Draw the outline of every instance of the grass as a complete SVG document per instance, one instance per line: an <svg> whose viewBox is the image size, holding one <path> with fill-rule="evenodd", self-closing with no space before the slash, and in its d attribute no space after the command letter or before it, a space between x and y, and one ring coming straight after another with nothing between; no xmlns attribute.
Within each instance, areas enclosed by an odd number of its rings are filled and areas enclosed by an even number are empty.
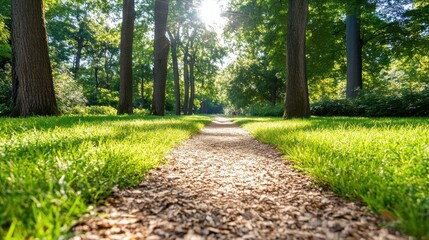
<svg viewBox="0 0 429 240"><path fill-rule="evenodd" d="M16 119L0 118L0 239L51 239L66 238L67 234L77 217L88 210L89 205L109 196L113 186L126 187L138 184L148 170L160 164L165 154L178 144L197 132L210 121L209 117L194 116L188 117L167 117L163 118L135 116L94 116L78 117L61 117Z"/></svg>
<svg viewBox="0 0 429 240"><path fill-rule="evenodd" d="M295 167L300 169L310 175L320 184L328 186L341 195L356 200L362 200L374 211L386 217L391 220L390 224L397 226L405 232L418 238L429 239L429 118L382 118L378 119L362 118L322 118L318 117L307 120L290 120L286 121L279 118L235 118L235 122L251 132L255 137L263 142L274 145L295 163Z"/></svg>

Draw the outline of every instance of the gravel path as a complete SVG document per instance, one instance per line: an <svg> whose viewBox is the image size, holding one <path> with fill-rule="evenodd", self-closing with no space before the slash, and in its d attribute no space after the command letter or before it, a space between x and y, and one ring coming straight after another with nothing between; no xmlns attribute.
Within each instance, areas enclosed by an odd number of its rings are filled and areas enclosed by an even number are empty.
<svg viewBox="0 0 429 240"><path fill-rule="evenodd" d="M113 196L91 214L84 217L74 230L79 235L73 239L185 239L189 240L210 239L405 239L397 232L379 227L380 220L368 213L366 208L335 196L331 191L315 186L311 179L294 170L273 147L261 143L252 138L246 131L233 124L225 118L217 117L214 122L183 145L177 148L168 156L169 164L151 172L141 185L133 189L123 190L114 190Z"/></svg>

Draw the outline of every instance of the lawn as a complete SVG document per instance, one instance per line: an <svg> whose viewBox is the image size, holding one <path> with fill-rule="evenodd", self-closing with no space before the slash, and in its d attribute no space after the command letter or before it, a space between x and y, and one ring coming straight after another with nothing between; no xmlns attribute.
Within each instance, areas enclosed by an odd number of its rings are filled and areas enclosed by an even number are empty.
<svg viewBox="0 0 429 240"><path fill-rule="evenodd" d="M395 225L408 234L429 239L429 118L381 118L377 119L363 118L325 118L315 117L308 120L283 120L279 118L235 118L234 121L249 131L260 141L277 146L279 150L285 154L286 158L294 162L295 167L310 175L320 184L328 186L341 195L356 200L365 202L374 212L378 213L391 220L390 224Z"/></svg>
<svg viewBox="0 0 429 240"><path fill-rule="evenodd" d="M18 239L31 238L58 239L69 231L75 220L93 204L109 195L113 186L128 187L140 183L146 172L160 164L164 156L175 146L197 132L210 121L209 117L196 116L182 117L166 117L162 118L137 116L93 116L79 117L47 117L19 119L0 118L0 239Z"/></svg>

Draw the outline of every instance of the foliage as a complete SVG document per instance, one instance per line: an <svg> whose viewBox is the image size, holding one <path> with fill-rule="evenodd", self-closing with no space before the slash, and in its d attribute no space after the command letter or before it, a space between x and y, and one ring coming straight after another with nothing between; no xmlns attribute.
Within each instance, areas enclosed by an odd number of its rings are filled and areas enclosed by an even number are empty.
<svg viewBox="0 0 429 240"><path fill-rule="evenodd" d="M429 116L429 90L427 89L420 91L414 91L406 89L389 93L380 94L380 91L372 91L362 92L357 98L352 100L348 99L331 99L325 98L312 104L312 114L318 116L357 116L380 117L394 117L417 116Z"/></svg>
<svg viewBox="0 0 429 240"><path fill-rule="evenodd" d="M151 114L151 112L149 110L145 109L141 109L137 108L136 110L135 108L133 113L134 115L138 115L147 116Z"/></svg>
<svg viewBox="0 0 429 240"><path fill-rule="evenodd" d="M5 22L5 18L1 15L0 16L0 68L4 66L2 65L6 62L10 61L11 57L11 48L9 43L10 35L10 34Z"/></svg>
<svg viewBox="0 0 429 240"><path fill-rule="evenodd" d="M101 115L112 116L116 115L117 111L116 109L110 106L76 106L68 111L66 114L71 115L85 116L92 115Z"/></svg>
<svg viewBox="0 0 429 240"><path fill-rule="evenodd" d="M278 70L274 69L269 70L269 62L267 58L265 61L259 61L250 57L248 58L240 58L234 63L227 67L223 72L220 78L222 78L222 88L224 89L227 100L234 108L244 108L255 103L261 105L269 103L274 104L282 102L284 98L284 93L285 85L284 81L280 78Z"/></svg>
<svg viewBox="0 0 429 240"><path fill-rule="evenodd" d="M158 165L166 154L176 145L200 130L209 121L209 117L169 117L161 118L136 116L106 117L97 116L75 117L61 117L17 119L0 119L0 170L0 222L0 238L21 239L58 239L70 229L75 219L88 210L88 206L109 195L113 187L129 187L140 183L142 178L148 170Z"/></svg>
<svg viewBox="0 0 429 240"><path fill-rule="evenodd" d="M260 116L264 117L265 116L280 117L283 115L284 111L284 106L283 104L271 105L260 105L254 104L256 105L250 105L246 107L242 110L242 114L246 115L247 116Z"/></svg>
<svg viewBox="0 0 429 240"><path fill-rule="evenodd" d="M97 105L98 104L102 106L106 106L117 107L119 102L119 93L118 91L114 91L102 88L98 91Z"/></svg>
<svg viewBox="0 0 429 240"><path fill-rule="evenodd" d="M234 120L252 133L255 137L263 142L275 145L291 160L295 163L295 167L314 177L319 184L327 185L340 195L364 201L374 212L390 216L395 219L391 224L398 226L406 232L419 238L429 237L429 162L429 118L410 118L406 119L396 118L369 119L363 118L313 118L309 120L301 120L285 121L279 118L239 118Z"/></svg>
<svg viewBox="0 0 429 240"><path fill-rule="evenodd" d="M6 115L10 113L11 109L12 81L11 71L11 67L10 65L6 65L4 70L0 68L0 116Z"/></svg>
<svg viewBox="0 0 429 240"><path fill-rule="evenodd" d="M80 107L84 106L87 102L86 98L84 97L83 88L79 85L76 82L70 75L66 73L62 73L54 76L54 81L55 93L57 101L58 107L61 113L67 113L71 111L74 107Z"/></svg>
<svg viewBox="0 0 429 240"><path fill-rule="evenodd" d="M361 42L363 46L363 74L365 90L373 90L386 87L386 83L394 76L398 82L416 83L427 82L429 72L428 43L428 26L429 6L427 1L418 1L404 0L398 1L376 0L359 1L359 9L361 17ZM253 104L258 102L251 93L257 91L266 92L268 88L263 86L255 87L254 81L248 80L252 77L261 79L257 82L266 82L270 80L266 75L259 73L274 70L280 78L284 79L286 35L287 13L287 1L254 1L248 0L242 1L234 0L229 3L227 14L229 21L226 34L238 56L232 73L225 73L225 77L237 81L242 78L240 89L236 94L239 100L232 94L230 100L233 104ZM309 16L307 30L307 71L310 99L316 101L325 98L338 98L344 94L346 82L346 69L345 16L347 7L352 1L310 0ZM250 77L238 78L240 72L249 70L247 64L243 64L242 58L257 62L261 70L256 73L249 73ZM278 88L282 93L285 89L279 84ZM264 62L264 58L268 59L268 68Z"/></svg>

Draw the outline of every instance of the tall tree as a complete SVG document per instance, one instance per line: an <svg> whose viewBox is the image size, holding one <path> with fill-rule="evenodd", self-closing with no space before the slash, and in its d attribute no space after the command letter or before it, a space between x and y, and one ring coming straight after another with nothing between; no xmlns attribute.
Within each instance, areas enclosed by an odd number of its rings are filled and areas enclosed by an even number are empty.
<svg viewBox="0 0 429 240"><path fill-rule="evenodd" d="M47 35L42 0L35 0L31 1L23 0L15 0L11 1L12 13L12 33L13 55L13 105L12 116L19 116L44 115L54 115L58 114L58 110L54 90L52 72L48 51Z"/></svg>
<svg viewBox="0 0 429 240"><path fill-rule="evenodd" d="M349 98L353 98L357 96L358 92L357 90L362 89L362 49L363 45L360 33L359 13L360 3L361 0L354 0L349 2L347 6L346 29L347 61L347 77L346 96Z"/></svg>
<svg viewBox="0 0 429 240"><path fill-rule="evenodd" d="M119 101L118 114L133 114L133 93L132 88L133 84L132 77L133 79L132 62L133 36L134 26L135 13L134 0L123 0L123 19L121 35L121 42L120 49L121 47L120 58L120 84Z"/></svg>
<svg viewBox="0 0 429 240"><path fill-rule="evenodd" d="M169 29L168 34L170 39L171 45L171 50L173 69L174 84L175 102L175 114L177 115L181 115L181 109L180 88L180 79L178 62L177 49L178 42L180 38L180 30L178 26L174 31L173 34Z"/></svg>
<svg viewBox="0 0 429 240"><path fill-rule="evenodd" d="M183 110L184 114L187 114L188 113L189 101L189 85L190 87L189 78L190 78L189 73L189 42L185 45L184 50L183 62L184 66L183 65L184 73L184 101Z"/></svg>
<svg viewBox="0 0 429 240"><path fill-rule="evenodd" d="M288 11L287 46L287 88L285 106L285 112L284 116L286 119L297 118L310 118L310 110L308 92L308 87L306 73L306 56L305 52L306 34L306 26L308 11L308 0L289 0Z"/></svg>
<svg viewBox="0 0 429 240"><path fill-rule="evenodd" d="M154 85L153 114L163 116L165 112L166 84L168 59L168 55L170 44L168 39L166 36L167 25L168 9L169 5L168 0L155 0L155 24L154 47Z"/></svg>
<svg viewBox="0 0 429 240"><path fill-rule="evenodd" d="M188 110L187 115L192 115L194 111L195 105L194 106L195 96L195 60L196 62L195 52L190 55L189 64L189 77L190 93Z"/></svg>

